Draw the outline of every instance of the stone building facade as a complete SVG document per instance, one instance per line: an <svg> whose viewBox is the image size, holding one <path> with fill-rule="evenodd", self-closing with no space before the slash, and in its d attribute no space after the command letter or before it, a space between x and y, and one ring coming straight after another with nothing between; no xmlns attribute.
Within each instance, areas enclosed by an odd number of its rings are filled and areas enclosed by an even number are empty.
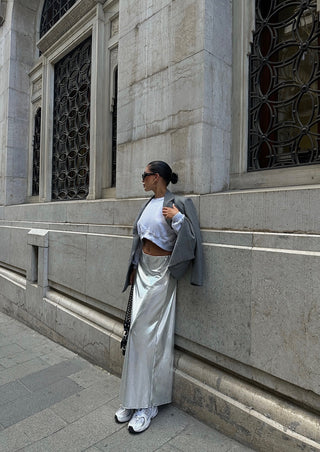
<svg viewBox="0 0 320 452"><path fill-rule="evenodd" d="M197 289L189 284L188 274L178 285L174 398L176 404L213 426L258 449L267 451L320 450L319 414L320 410L319 362L320 294L320 200L318 152L318 55L317 2L232 0L0 0L0 309L119 375L123 364L119 346L127 295L121 293L131 242L131 227L144 195L140 176L149 160L167 160L180 176L174 191L190 195L198 210L205 254L205 286ZM293 27L296 39L284 70L278 68L287 51L286 32ZM288 69L301 81L285 89ZM281 87L272 88L277 78ZM290 95L292 110L287 111Z"/></svg>

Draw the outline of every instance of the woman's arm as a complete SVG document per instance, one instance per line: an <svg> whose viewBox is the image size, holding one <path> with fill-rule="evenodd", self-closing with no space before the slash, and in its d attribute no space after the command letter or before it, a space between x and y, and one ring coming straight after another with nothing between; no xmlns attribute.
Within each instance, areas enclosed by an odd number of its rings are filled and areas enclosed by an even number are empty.
<svg viewBox="0 0 320 452"><path fill-rule="evenodd" d="M172 221L171 225L173 230L174 230L177 235L180 230L185 217L185 215L179 211L177 207L173 203L173 207L164 207L162 211L165 218L167 219L171 219Z"/></svg>

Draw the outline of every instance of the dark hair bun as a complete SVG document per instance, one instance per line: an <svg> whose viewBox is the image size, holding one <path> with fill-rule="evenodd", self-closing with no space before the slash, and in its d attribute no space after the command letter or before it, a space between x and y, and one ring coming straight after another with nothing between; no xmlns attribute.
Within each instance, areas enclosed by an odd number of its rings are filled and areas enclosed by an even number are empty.
<svg viewBox="0 0 320 452"><path fill-rule="evenodd" d="M176 184L178 181L178 175L176 173L172 172L171 176L171 180L170 180L172 184Z"/></svg>

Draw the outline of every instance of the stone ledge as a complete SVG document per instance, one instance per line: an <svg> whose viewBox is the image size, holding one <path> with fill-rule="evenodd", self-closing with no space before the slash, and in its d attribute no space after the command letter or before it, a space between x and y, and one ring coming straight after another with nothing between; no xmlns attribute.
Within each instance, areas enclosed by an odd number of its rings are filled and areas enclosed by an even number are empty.
<svg viewBox="0 0 320 452"><path fill-rule="evenodd" d="M28 244L31 245L39 247L43 247L47 248L48 246L48 239L49 231L44 229L31 229L28 233Z"/></svg>
<svg viewBox="0 0 320 452"><path fill-rule="evenodd" d="M248 383L240 379L188 355L184 353L176 352L175 386L174 391L175 402L186 411L212 426L248 445L257 447L259 451L278 451L276 452L299 450L320 451L320 420L318 416Z"/></svg>

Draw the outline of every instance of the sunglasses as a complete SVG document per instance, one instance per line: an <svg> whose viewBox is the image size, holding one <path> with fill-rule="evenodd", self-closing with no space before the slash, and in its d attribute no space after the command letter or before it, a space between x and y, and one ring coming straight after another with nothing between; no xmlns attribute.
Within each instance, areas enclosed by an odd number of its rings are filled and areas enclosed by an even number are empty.
<svg viewBox="0 0 320 452"><path fill-rule="evenodd" d="M155 175L157 173L149 172L151 173L144 172L141 176L143 181L144 181L146 177L151 175Z"/></svg>

